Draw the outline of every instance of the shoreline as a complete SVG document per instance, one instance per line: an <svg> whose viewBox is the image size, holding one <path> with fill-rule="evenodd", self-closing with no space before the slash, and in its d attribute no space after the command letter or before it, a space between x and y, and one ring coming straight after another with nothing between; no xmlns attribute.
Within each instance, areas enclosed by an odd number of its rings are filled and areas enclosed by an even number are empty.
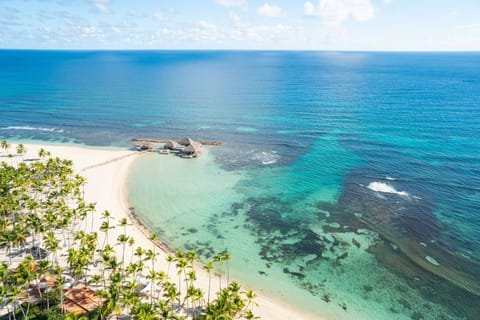
<svg viewBox="0 0 480 320"><path fill-rule="evenodd" d="M135 244L131 251L127 249L124 254L127 262L135 259L133 252L134 247L149 248L153 246L161 251L156 265L162 270L168 270L167 256L175 252L167 244L158 239L154 241L150 240L150 235L154 234L135 213L134 209L128 201L128 177L131 165L143 154L126 149L119 149L97 148L79 145L52 144L31 141L22 144L28 149L25 158L32 161L37 158L38 151L41 147L50 152L52 157L57 157L72 160L75 173L79 174L85 178L87 182L84 196L87 203L96 203L96 209L92 216L86 219L92 219L92 227L95 231L99 231L101 222L99 215L106 210L110 212L113 219L113 225L122 218L127 218L129 223L127 227L130 235L135 239ZM326 320L326 318L308 313L298 309L284 301L256 291L258 307L254 308L254 313L264 319L289 320ZM209 281L207 272L203 270L202 265L197 264L197 285L206 293ZM122 229L117 227L112 229L108 236L99 232L98 239L100 243L104 240L114 244ZM22 142L14 142L9 151L14 151L17 144ZM215 271L212 278L219 279L218 275ZM212 292L219 289L212 284ZM18 156L14 156L12 161L18 160ZM247 288L244 284L240 283L242 287Z"/></svg>

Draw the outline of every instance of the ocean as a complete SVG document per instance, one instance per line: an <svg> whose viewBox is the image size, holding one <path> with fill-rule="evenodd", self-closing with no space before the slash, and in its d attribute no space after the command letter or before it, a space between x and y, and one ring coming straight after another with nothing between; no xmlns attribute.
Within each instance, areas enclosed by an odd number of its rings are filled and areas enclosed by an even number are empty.
<svg viewBox="0 0 480 320"><path fill-rule="evenodd" d="M232 252L231 276L263 293L273 296L308 312L335 319L477 319L480 312L480 99L480 53L434 53L231 51L32 51L0 50L0 139L34 141L130 148L132 137L180 138L186 135L198 140L220 140L221 147L209 147L201 157L192 161L152 153L134 162L129 179L129 199L137 214L173 249L196 249L206 261L215 253L225 250Z"/></svg>

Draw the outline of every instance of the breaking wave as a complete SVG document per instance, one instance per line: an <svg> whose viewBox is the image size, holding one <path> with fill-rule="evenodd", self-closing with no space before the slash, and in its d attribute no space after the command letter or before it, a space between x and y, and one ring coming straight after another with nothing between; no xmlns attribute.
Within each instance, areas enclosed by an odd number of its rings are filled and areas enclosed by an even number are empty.
<svg viewBox="0 0 480 320"><path fill-rule="evenodd" d="M18 130L31 131L35 131L52 132L63 133L64 131L63 129L49 128L40 127L22 126L10 126L1 128L3 130Z"/></svg>
<svg viewBox="0 0 480 320"><path fill-rule="evenodd" d="M407 197L411 195L405 191L399 191L397 190L393 187L385 183L381 182L372 182L366 187L369 189L378 192L395 194Z"/></svg>
<svg viewBox="0 0 480 320"><path fill-rule="evenodd" d="M280 158L280 156L276 151L266 152L257 152L254 150L250 150L251 156L251 160L256 162L260 162L263 165L272 165L277 163Z"/></svg>

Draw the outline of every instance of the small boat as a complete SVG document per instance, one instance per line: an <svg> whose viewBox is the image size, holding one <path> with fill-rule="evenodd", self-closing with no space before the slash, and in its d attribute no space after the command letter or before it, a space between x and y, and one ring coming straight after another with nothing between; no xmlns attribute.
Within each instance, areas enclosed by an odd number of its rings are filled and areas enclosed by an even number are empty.
<svg viewBox="0 0 480 320"><path fill-rule="evenodd" d="M170 150L168 149L162 149L157 152L160 154L164 154L168 155L170 152Z"/></svg>

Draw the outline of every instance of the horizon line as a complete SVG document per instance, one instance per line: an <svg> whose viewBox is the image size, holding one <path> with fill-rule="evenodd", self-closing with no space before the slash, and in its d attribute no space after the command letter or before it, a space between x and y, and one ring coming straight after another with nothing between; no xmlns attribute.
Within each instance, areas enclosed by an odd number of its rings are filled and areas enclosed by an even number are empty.
<svg viewBox="0 0 480 320"><path fill-rule="evenodd" d="M137 52L161 52L188 51L195 52L193 51L202 52L236 52L234 51L243 52L323 52L368 53L480 53L480 49L476 50L372 50L360 49L356 50L344 49L247 49L213 48L209 49L201 48L187 48L189 49L181 48L145 49L126 48L122 49L106 48L93 48L89 49L71 48L0 48L0 51L53 51L76 52L124 52L128 51Z"/></svg>

